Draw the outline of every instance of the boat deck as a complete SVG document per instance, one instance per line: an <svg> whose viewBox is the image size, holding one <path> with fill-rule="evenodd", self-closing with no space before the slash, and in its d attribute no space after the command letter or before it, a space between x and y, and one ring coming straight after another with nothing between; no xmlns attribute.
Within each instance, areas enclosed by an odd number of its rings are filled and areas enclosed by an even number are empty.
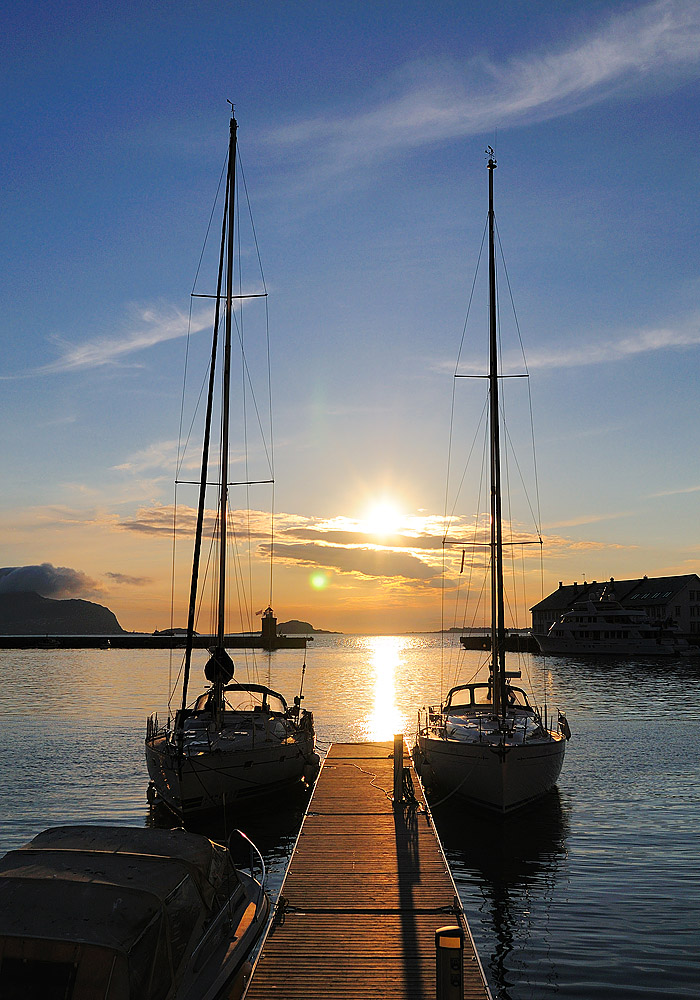
<svg viewBox="0 0 700 1000"><path fill-rule="evenodd" d="M459 924L464 932L463 977L465 999L489 998L489 991L434 827L404 742L404 768L409 768L418 804L393 807L393 742L332 745L322 767L284 881L274 917L258 956L245 1000L313 1000L318 997L327 1000L419 1000L436 997L436 929Z"/></svg>

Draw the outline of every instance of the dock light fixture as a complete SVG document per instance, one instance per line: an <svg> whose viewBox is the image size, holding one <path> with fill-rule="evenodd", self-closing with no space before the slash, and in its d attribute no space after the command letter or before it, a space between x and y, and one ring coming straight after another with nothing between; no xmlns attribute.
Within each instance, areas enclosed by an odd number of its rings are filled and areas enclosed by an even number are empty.
<svg viewBox="0 0 700 1000"><path fill-rule="evenodd" d="M450 925L437 929L435 933L436 959L436 1000L463 1000L463 966L464 932L460 926Z"/></svg>

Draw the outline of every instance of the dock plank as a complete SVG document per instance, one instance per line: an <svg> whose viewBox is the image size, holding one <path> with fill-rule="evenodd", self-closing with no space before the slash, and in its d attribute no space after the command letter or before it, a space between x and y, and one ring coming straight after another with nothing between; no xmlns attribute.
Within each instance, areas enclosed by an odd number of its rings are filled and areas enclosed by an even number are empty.
<svg viewBox="0 0 700 1000"><path fill-rule="evenodd" d="M393 743L333 744L320 772L284 881L275 914L259 954L245 996L246 1000L374 1000L435 1000L435 930L447 924L460 923L465 932L464 971L464 1000L488 1000L490 994L429 811L425 809L420 783L414 782L419 808L393 807ZM413 767L404 744L404 767Z"/></svg>

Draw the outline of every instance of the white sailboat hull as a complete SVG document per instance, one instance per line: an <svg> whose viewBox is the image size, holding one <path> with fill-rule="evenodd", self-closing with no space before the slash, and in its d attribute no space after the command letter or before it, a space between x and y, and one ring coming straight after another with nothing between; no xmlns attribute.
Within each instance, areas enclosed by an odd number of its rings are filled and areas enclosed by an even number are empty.
<svg viewBox="0 0 700 1000"><path fill-rule="evenodd" d="M501 746L486 742L464 742L424 733L417 735L421 778L428 784L433 784L442 796L453 795L491 810L505 814L521 807L543 796L555 786L563 765L566 741L559 733L551 733L551 740Z"/></svg>
<svg viewBox="0 0 700 1000"><path fill-rule="evenodd" d="M293 740L227 751L218 749L179 756L173 742L164 736L146 743L146 758L149 775L159 796L167 806L181 816L185 816L229 806L238 801L266 794L280 788L299 782L313 770L317 758L314 752L314 738L312 733L303 733Z"/></svg>

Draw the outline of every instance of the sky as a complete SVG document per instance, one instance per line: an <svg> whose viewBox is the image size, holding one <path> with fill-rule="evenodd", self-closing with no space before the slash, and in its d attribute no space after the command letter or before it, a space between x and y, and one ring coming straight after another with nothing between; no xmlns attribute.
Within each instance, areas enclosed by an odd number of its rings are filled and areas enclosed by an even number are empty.
<svg viewBox="0 0 700 1000"><path fill-rule="evenodd" d="M9 3L2 42L0 201L2 207L0 419L0 591L35 589L49 598L81 597L109 606L125 629L147 631L185 623L195 490L174 486L185 357L192 377L185 413L198 391L209 351L209 303L189 293L214 291L215 268L202 250L226 153L230 105L235 104L241 160L267 292L265 321L250 319L251 380L267 380L261 341L270 336L275 487L232 488L231 503L251 530L240 575L253 584L240 628L271 600L278 617L349 632L429 630L475 620L484 549L467 547L468 531L485 518L479 441L484 380L453 377L486 371L484 255L477 273L487 208L486 146L494 147L503 372L530 378L502 380L514 502L506 508L509 537L544 543L511 547L524 580L512 600L513 624L528 625L526 609L562 582L700 572L698 369L700 357L700 129L700 6L695 0L450 2L311 2L34 3ZM241 441L234 450L234 478L265 478L265 455L252 436L247 469ZM171 525L175 500L184 526L173 549ZM269 566L271 505L276 513L271 592ZM463 611L445 610L456 590L471 601ZM196 467L195 434L185 464ZM533 422L536 463L527 437Z"/></svg>

